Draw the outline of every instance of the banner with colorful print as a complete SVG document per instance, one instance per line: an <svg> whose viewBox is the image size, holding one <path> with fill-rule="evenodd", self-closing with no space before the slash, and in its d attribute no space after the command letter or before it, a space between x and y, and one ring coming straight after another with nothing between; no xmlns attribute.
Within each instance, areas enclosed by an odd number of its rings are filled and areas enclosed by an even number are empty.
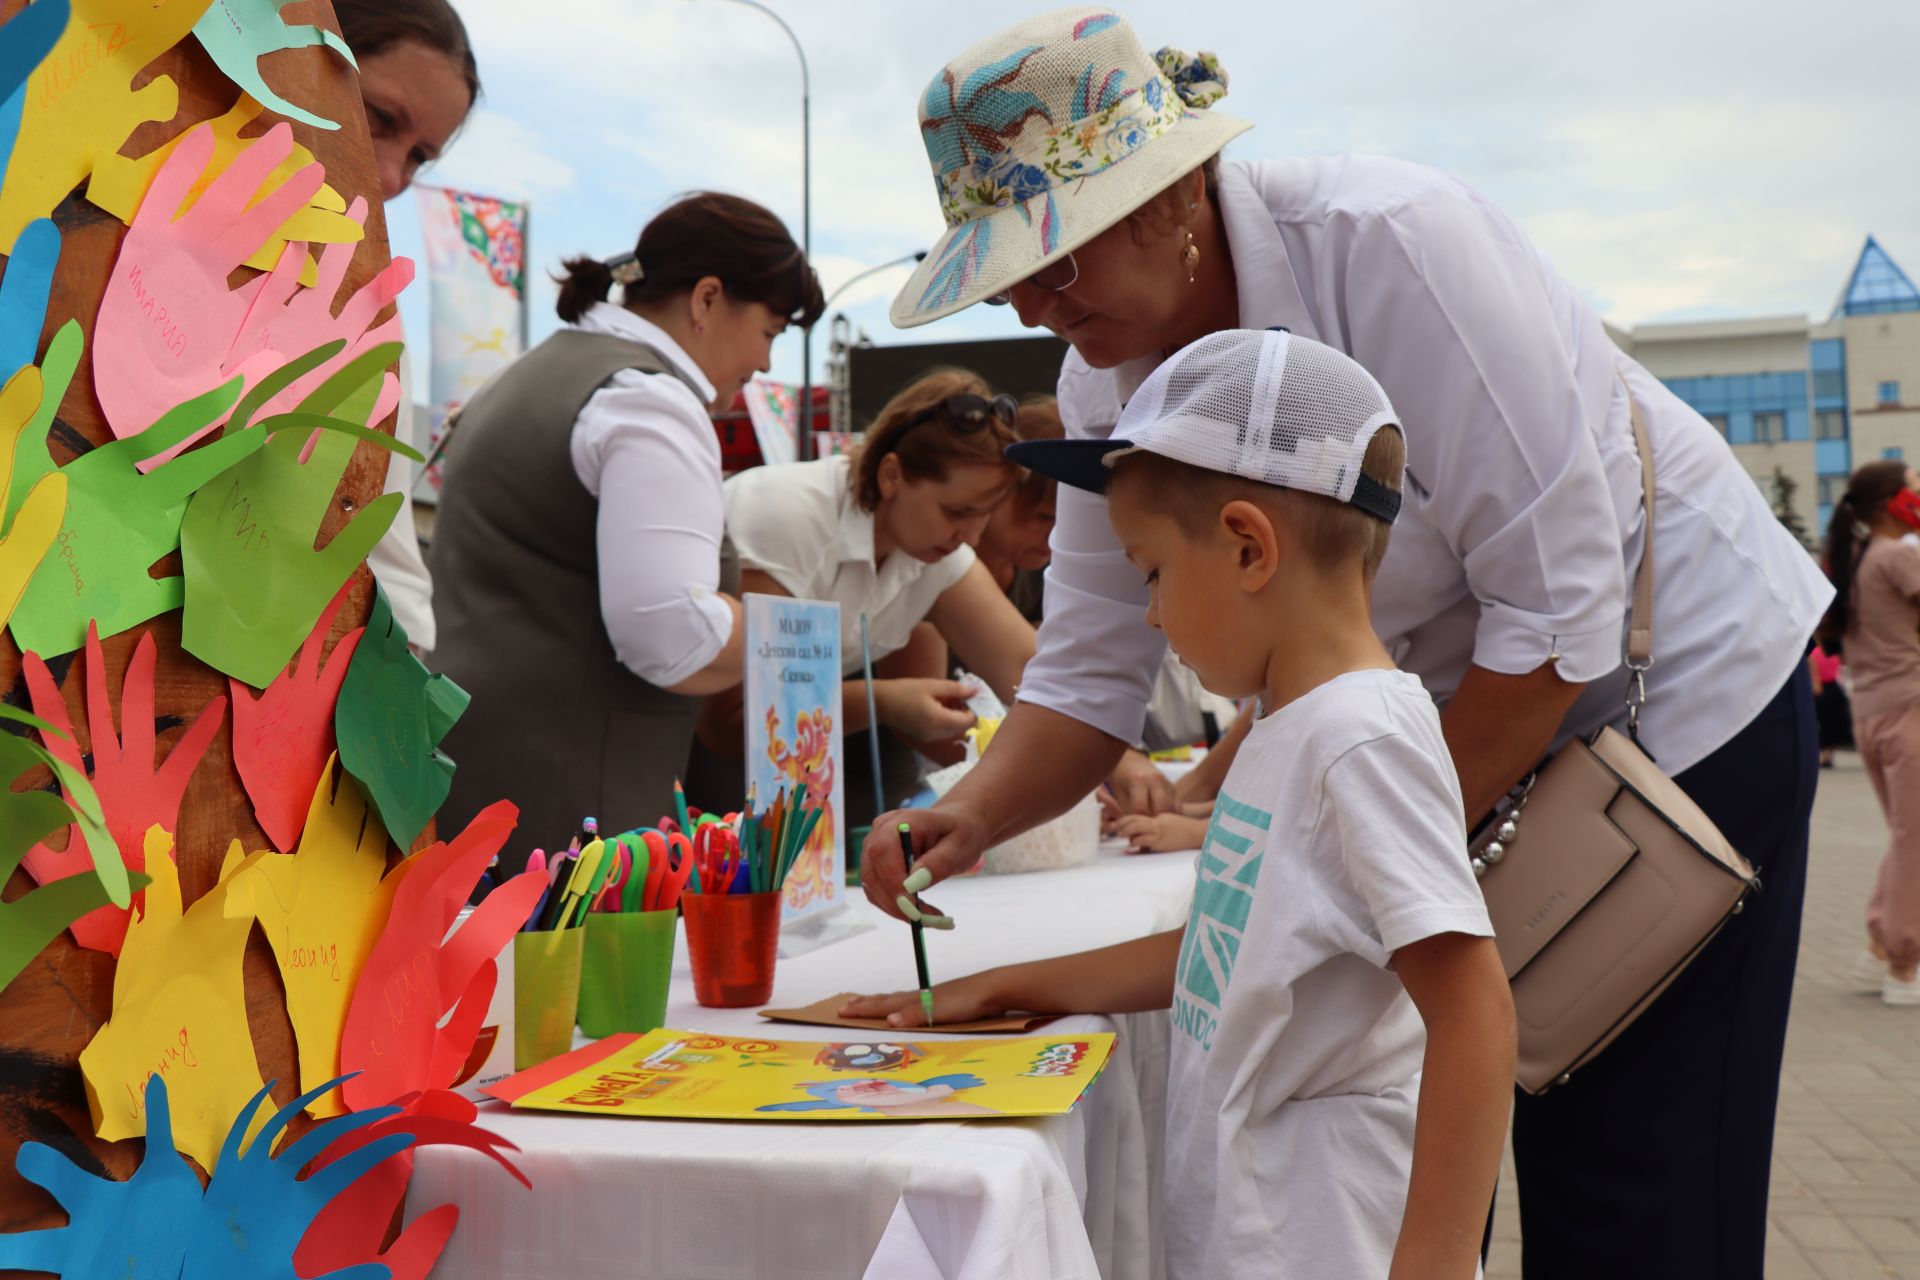
<svg viewBox="0 0 1920 1280"><path fill-rule="evenodd" d="M432 457L448 417L492 376L526 348L528 319L525 274L529 206L474 193L416 184L427 260L431 307L431 369L428 400L431 412L431 440L423 449ZM441 467L436 463L415 490L416 501L435 502L441 483Z"/></svg>
<svg viewBox="0 0 1920 1280"><path fill-rule="evenodd" d="M790 805L800 784L806 784L808 808L826 800L829 806L787 874L783 917L789 921L844 905L845 836L842 767L840 605L748 593L743 599L746 628L745 683L746 782L755 794L756 808L763 810L784 791Z"/></svg>

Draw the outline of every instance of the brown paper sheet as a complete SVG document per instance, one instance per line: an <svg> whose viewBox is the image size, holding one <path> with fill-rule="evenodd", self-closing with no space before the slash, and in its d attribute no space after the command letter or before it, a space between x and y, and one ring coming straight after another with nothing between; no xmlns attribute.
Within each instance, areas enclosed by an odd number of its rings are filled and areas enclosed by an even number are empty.
<svg viewBox="0 0 1920 1280"><path fill-rule="evenodd" d="M799 1009L762 1009L758 1015L769 1020L814 1025L841 1027L855 1030L889 1032L897 1035L912 1028L892 1027L883 1019L841 1017L836 1011L853 997L852 993L840 993ZM942 1024L926 1029L943 1033L967 1033L1006 1034L1030 1031L1054 1019L1054 1015L1016 1015L961 1023Z"/></svg>

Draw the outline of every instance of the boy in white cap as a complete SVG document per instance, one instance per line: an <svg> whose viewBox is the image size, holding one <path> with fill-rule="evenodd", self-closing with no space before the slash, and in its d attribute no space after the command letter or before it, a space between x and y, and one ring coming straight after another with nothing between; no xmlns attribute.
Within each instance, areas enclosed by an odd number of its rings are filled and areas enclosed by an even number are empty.
<svg viewBox="0 0 1920 1280"><path fill-rule="evenodd" d="M1260 696L1264 707L1222 787L1198 866L1194 901L1186 928L1096 951L993 970L934 988L933 1018L952 1022L1002 1012L1118 1012L1173 1008L1166 1138L1167 1259L1170 1276L1474 1277L1510 1108L1515 1046L1512 1002L1466 849L1460 792L1433 703L1417 679L1397 670L1369 623L1369 586L1400 504L1403 440L1380 386L1348 356L1285 332L1226 330L1195 341L1157 369L1129 402L1110 439L1027 442L1009 450L1023 465L1107 497L1113 527L1150 587L1149 617L1210 690L1228 697ZM914 1026L923 1016L917 992L855 1000L844 1012Z"/></svg>

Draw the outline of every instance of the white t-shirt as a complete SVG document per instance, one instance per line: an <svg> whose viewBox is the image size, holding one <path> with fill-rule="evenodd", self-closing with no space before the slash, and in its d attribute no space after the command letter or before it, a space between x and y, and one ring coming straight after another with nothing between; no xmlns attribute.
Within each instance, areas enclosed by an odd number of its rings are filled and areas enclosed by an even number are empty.
<svg viewBox="0 0 1920 1280"><path fill-rule="evenodd" d="M861 670L860 612L869 614L869 648L875 661L906 646L914 626L925 619L942 593L957 583L977 561L973 547L966 545L931 565L895 549L880 566L874 563L874 517L852 501L851 459L843 455L813 461L756 467L729 478L724 486L727 533L744 568L765 572L796 598L838 602L841 607L841 650L844 672Z"/></svg>
<svg viewBox="0 0 1920 1280"><path fill-rule="evenodd" d="M1344 674L1263 718L1253 727L1223 785L1197 868L1197 888L1176 975L1166 1135L1167 1259L1172 1280L1217 1276L1386 1277L1404 1208L1425 1039L1422 1020L1387 963L1400 947L1446 932L1491 937L1492 929L1466 851L1458 784L1430 696L1409 673L1368 670Z"/></svg>

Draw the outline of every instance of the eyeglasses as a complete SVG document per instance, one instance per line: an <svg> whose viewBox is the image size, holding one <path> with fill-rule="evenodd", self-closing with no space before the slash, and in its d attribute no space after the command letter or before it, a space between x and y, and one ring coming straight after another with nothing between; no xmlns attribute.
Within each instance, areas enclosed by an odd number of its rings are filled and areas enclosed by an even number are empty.
<svg viewBox="0 0 1920 1280"><path fill-rule="evenodd" d="M1029 276L1022 282L1053 292L1060 292L1076 283L1078 278L1077 263L1071 251L1061 258L1047 264ZM1011 299L1010 289L984 299L989 305L1007 305Z"/></svg>
<svg viewBox="0 0 1920 1280"><path fill-rule="evenodd" d="M963 393L948 398L915 414L901 430L900 436L945 413L959 433L970 434L983 429L991 417L1011 428L1017 420L1018 404L1013 396L1003 393L990 399L975 394Z"/></svg>

